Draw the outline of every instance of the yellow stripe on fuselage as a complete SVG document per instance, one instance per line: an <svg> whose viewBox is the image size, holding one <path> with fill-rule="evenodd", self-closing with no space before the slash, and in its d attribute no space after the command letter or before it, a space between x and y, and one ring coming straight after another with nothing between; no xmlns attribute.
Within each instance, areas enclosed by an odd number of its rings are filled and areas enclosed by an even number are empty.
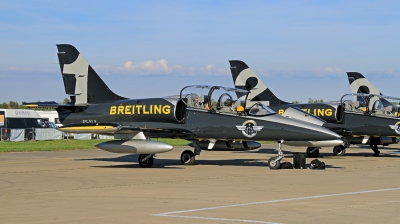
<svg viewBox="0 0 400 224"><path fill-rule="evenodd" d="M29 107L38 107L38 105L30 104L28 105L24 105L22 106Z"/></svg>
<svg viewBox="0 0 400 224"><path fill-rule="evenodd" d="M115 127L111 126L83 126L79 127L63 127L57 128L62 131L65 130L103 130L112 129Z"/></svg>

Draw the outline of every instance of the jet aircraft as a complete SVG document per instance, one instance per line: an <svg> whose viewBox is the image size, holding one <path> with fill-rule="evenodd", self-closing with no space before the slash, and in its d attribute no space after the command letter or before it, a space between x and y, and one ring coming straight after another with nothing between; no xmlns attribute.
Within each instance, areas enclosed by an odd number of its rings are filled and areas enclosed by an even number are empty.
<svg viewBox="0 0 400 224"><path fill-rule="evenodd" d="M194 151L186 150L181 155L181 164L194 164L196 154L200 155L201 149L199 141L208 141L207 149L212 150L217 141L225 142L232 147L240 141L244 148L250 148L248 142L266 140L273 140L282 142L299 141L331 141L336 144L342 142L339 135L323 127L294 119L283 117L261 103L254 103L247 111L246 99L250 91L216 86L188 86L183 88L180 93L179 98L173 97L138 99L129 99L115 94L102 80L76 48L67 44L58 44L58 57L66 94L70 95L71 103L64 105L53 102L27 103L27 107L51 107L55 108L63 125L59 130L70 133L90 133L114 135L117 140L101 143L96 147L110 152L119 153L139 154L138 164L142 167L152 167L154 160L154 155L172 150L173 146L166 143L150 141L154 137L178 138L193 141ZM268 164L271 169L279 168L280 160L284 157L279 143L278 156L270 158Z"/></svg>
<svg viewBox="0 0 400 224"><path fill-rule="evenodd" d="M376 101L384 101L383 97L365 95L356 95L352 94L343 96L340 101L318 103L294 104L280 100L271 91L244 62L237 60L231 60L230 65L231 71L235 87L241 89L250 90L247 100L247 107L256 103L261 102L282 115L290 108L297 107L326 121L322 126L326 127L343 136L344 145L338 145L333 147L333 151L334 155L344 155L346 147L352 144L368 144L368 139L364 140L364 136L374 136L379 137L380 141L389 142L393 143L397 142L395 137L399 135L393 128L398 127L400 119L393 116L375 116L375 111L373 103ZM307 156L312 157L317 157L320 149L315 146L307 147ZM377 156L375 148L371 147ZM364 108L364 111L360 111L359 108ZM395 98L391 97L392 101Z"/></svg>

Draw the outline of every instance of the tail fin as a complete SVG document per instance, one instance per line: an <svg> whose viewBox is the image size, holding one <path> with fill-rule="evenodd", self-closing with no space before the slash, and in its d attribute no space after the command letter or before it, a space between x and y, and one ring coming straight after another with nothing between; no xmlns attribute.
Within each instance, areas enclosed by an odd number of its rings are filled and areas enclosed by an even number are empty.
<svg viewBox="0 0 400 224"><path fill-rule="evenodd" d="M257 102L261 102L266 105L271 106L275 106L289 104L289 103L281 100L274 95L268 88L259 78L243 61L237 60L229 60L232 77L234 82L235 88L250 90L250 94L248 96L248 101L253 102L250 106Z"/></svg>
<svg viewBox="0 0 400 224"><path fill-rule="evenodd" d="M375 94L382 95L380 91L367 79L361 74L357 72L347 72L347 74L350 86L352 93L358 93Z"/></svg>
<svg viewBox="0 0 400 224"><path fill-rule="evenodd" d="M79 105L82 104L110 101L125 99L111 91L101 78L98 75L74 46L67 44L57 44L58 52L58 57L66 94L71 95L71 104Z"/></svg>

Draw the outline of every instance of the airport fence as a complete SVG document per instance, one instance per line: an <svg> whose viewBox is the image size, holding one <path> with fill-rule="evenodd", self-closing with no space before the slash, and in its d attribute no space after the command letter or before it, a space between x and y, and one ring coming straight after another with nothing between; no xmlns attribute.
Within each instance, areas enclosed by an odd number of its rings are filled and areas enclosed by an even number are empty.
<svg viewBox="0 0 400 224"><path fill-rule="evenodd" d="M73 139L83 140L96 139L114 139L114 136L101 135L87 134L80 134L64 133L56 129L52 128L36 128L14 129L10 129L0 128L0 141L29 141L34 140L38 141L43 140L50 140Z"/></svg>

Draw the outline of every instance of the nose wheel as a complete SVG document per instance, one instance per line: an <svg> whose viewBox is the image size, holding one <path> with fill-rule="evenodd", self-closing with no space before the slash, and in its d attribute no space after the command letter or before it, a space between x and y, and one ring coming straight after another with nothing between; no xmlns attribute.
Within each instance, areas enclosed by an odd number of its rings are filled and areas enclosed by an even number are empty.
<svg viewBox="0 0 400 224"><path fill-rule="evenodd" d="M283 158L284 156L281 148L283 141L283 140L279 141L278 142L278 156L276 157L271 157L268 161L268 165L270 169L279 169L280 167L280 162Z"/></svg>

